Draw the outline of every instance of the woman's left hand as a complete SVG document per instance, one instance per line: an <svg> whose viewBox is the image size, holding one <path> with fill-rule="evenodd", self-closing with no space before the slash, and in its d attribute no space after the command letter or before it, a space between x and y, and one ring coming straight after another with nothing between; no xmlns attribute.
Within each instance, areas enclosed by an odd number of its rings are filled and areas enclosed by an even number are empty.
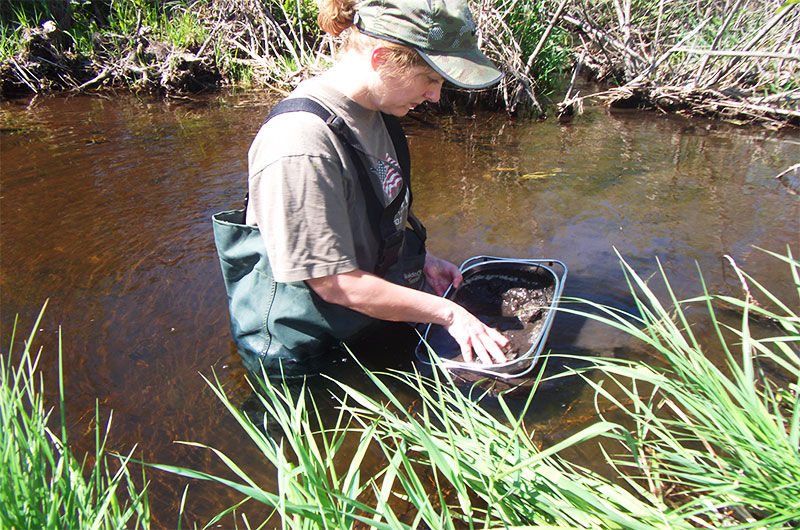
<svg viewBox="0 0 800 530"><path fill-rule="evenodd" d="M451 283L455 288L459 286L463 278L461 273L455 265L445 260L436 257L431 254L427 254L423 271L429 284L433 290L435 294L439 296L443 295Z"/></svg>

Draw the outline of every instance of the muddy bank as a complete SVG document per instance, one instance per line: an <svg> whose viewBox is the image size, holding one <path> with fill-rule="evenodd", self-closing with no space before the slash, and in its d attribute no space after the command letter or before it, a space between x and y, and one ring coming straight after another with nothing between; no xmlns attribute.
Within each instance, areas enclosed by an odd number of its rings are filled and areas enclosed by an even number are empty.
<svg viewBox="0 0 800 530"><path fill-rule="evenodd" d="M544 116L549 112L566 121L581 113L585 101L621 107L650 108L660 112L699 115L740 123L760 123L775 128L800 126L800 5L792 0L780 5L768 0L706 1L636 6L629 1L588 3L569 0L546 0L527 7L509 0L471 1L482 48L505 73L498 87L475 92L448 91L439 110L448 112L460 107L504 110L509 114ZM97 0L67 3L50 0L10 0L1 7L4 43L0 53L0 96L7 98L34 93L101 90L112 86L173 96L212 91L226 86L263 88L286 93L302 80L323 70L332 62L337 42L320 34L316 24L316 6L312 0L286 4L253 0L199 0L116 2ZM579 79L604 84L609 89L589 94L578 91Z"/></svg>

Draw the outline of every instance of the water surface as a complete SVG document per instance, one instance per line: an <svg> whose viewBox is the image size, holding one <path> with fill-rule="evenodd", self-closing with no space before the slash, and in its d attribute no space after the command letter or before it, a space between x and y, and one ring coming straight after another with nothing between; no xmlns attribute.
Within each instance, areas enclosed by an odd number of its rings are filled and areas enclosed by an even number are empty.
<svg viewBox="0 0 800 530"><path fill-rule="evenodd" d="M38 333L50 399L54 398L58 331L63 335L69 434L78 453L92 449L95 399L101 406L101 423L114 410L110 447L125 452L135 443L142 459L221 473L223 468L208 453L174 443L177 439L202 442L223 450L270 485L273 474L200 377L218 377L235 403L246 405L251 396L229 335L225 295L211 233L210 214L239 206L245 188L247 148L272 103L266 96L246 93L164 102L134 96L49 98L1 103L0 282L1 295L0 340L9 345L14 317L20 315L17 349L46 299L50 301ZM723 257L729 255L785 300L793 290L787 268L755 247L800 255L800 209L792 183L773 177L800 159L799 135L647 113L592 109L572 122L516 120L501 114L438 118L418 116L405 121L413 158L416 214L427 224L431 252L457 263L479 254L559 259L570 268L565 293L628 309L631 303L615 249L645 278L658 271L657 257L679 296L699 295L698 266L711 291L738 294L740 285ZM544 387L528 420L545 443L563 438L593 417L591 393L573 382ZM630 356L642 354L636 344L601 326L559 314L547 347L557 353ZM152 471L150 497L157 527L175 527L177 507L185 480ZM238 498L224 488L192 482L185 521L202 523ZM372 367L410 367L413 340L404 339L355 351ZM353 385L366 385L350 363L337 373ZM251 522L268 511L255 506L249 509ZM711 330L698 326L702 341L712 343ZM593 458L575 451L576 458Z"/></svg>

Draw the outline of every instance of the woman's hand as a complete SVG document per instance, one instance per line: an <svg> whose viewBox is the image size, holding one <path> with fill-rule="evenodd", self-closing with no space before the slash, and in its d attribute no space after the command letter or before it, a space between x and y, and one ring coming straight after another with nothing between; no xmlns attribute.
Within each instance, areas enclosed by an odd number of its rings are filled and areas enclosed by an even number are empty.
<svg viewBox="0 0 800 530"><path fill-rule="evenodd" d="M509 346L509 339L493 328L487 326L476 317L460 306L456 306L451 323L445 326L449 334L456 340L460 347L464 362L473 362L473 351L477 356L478 360L484 364L502 363L507 360L504 351Z"/></svg>
<svg viewBox="0 0 800 530"><path fill-rule="evenodd" d="M458 287L463 279L462 275L458 268L453 264L445 260L436 257L429 253L426 256L425 264L423 270L428 283L431 287L436 295L440 296L444 294L449 285L452 283L454 287Z"/></svg>

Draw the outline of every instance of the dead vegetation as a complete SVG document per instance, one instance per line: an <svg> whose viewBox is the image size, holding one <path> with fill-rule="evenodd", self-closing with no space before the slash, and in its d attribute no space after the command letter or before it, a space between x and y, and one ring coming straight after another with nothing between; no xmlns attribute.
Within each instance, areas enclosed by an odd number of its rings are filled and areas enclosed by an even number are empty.
<svg viewBox="0 0 800 530"><path fill-rule="evenodd" d="M648 106L667 112L681 112L706 115L738 122L758 122L777 127L800 124L800 11L797 0L783 3L761 0L741 0L680 2L665 0L647 4L630 0L609 0L598 2L575 1L561 16L562 23L572 28L578 42L575 50L580 56L575 68L591 74L595 79L618 85L602 92L584 96L568 92L558 109L565 114L577 110L586 98L599 99L614 106Z"/></svg>
<svg viewBox="0 0 800 530"><path fill-rule="evenodd" d="M544 116L549 95L560 80L572 74L565 98L556 108L562 119L580 111L586 100L617 106L651 107L662 111L706 115L742 123L759 122L775 126L800 125L800 17L799 0L699 0L684 2L674 0L545 0L534 3L518 0L471 0L482 48L506 74L498 87L477 92L457 93L452 98L516 114L521 110ZM336 41L318 33L314 1L282 2L275 0L183 0L179 2L98 0L83 3L107 7L107 27L78 34L75 13L66 12L17 30L18 50L0 56L0 87L4 96L60 90L86 90L115 85L174 94L198 92L226 85L263 87L282 92L290 91L298 82L325 69L333 60ZM590 94L573 92L578 78L585 77L611 88ZM8 21L4 21L4 39L10 35ZM108 24L114 15L118 24Z"/></svg>

